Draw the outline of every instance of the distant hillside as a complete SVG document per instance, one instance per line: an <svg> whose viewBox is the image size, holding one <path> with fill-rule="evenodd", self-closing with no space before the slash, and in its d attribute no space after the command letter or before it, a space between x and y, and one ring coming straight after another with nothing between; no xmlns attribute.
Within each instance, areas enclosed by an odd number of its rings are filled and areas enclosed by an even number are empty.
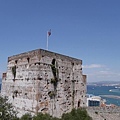
<svg viewBox="0 0 120 120"><path fill-rule="evenodd" d="M100 81L98 82L92 82L86 83L89 85L107 85L120 84L120 81Z"/></svg>

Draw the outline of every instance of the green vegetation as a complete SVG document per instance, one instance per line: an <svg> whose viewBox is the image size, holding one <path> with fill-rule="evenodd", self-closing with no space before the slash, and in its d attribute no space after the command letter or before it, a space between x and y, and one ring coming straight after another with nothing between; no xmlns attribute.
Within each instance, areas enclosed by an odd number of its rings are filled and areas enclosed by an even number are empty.
<svg viewBox="0 0 120 120"><path fill-rule="evenodd" d="M13 81L15 81L16 73L16 65L12 67L12 73L14 78Z"/></svg>
<svg viewBox="0 0 120 120"><path fill-rule="evenodd" d="M58 74L57 63L55 59L53 59L52 62L51 67L54 78L51 79L51 83L53 83L55 88L56 88L58 80Z"/></svg>
<svg viewBox="0 0 120 120"><path fill-rule="evenodd" d="M61 119L51 117L49 114L46 114L38 113L38 115L33 117L33 120L59 120Z"/></svg>
<svg viewBox="0 0 120 120"><path fill-rule="evenodd" d="M69 113L65 114L64 113L61 119L59 118L54 118L52 117L48 114L46 114L38 113L37 116L33 116L33 119L29 114L23 117L26 119L19 119L22 120L92 120L92 118L88 115L86 110L84 109L76 109L78 110L74 109Z"/></svg>
<svg viewBox="0 0 120 120"><path fill-rule="evenodd" d="M32 120L32 116L30 114L26 114L24 115L19 119L22 120Z"/></svg>
<svg viewBox="0 0 120 120"><path fill-rule="evenodd" d="M88 115L86 110L82 108L80 109L74 109L69 113L63 114L62 118L61 119L59 118L54 118L49 115L50 114L46 114L38 113L35 117L34 115L33 118L31 114L26 114L21 117L22 118L17 118L16 115L17 117L17 113L13 108L11 104L6 101L8 100L5 96L5 98L0 97L0 114L1 112L0 116L0 120L92 120L92 118Z"/></svg>
<svg viewBox="0 0 120 120"><path fill-rule="evenodd" d="M55 97L56 93L55 91L51 91L49 92L48 93L48 94L51 99Z"/></svg>
<svg viewBox="0 0 120 120"><path fill-rule="evenodd" d="M57 91L56 89L57 87L59 76L58 67L57 63L55 59L53 59L51 65L51 67L54 79L53 77L51 80L51 84L55 85L54 86L54 91L52 91L48 92L48 96L49 95L51 99L55 98Z"/></svg>
<svg viewBox="0 0 120 120"><path fill-rule="evenodd" d="M7 97L4 98L0 97L0 120L20 120L16 117L17 113L14 109L13 110L12 104L8 103L7 101L8 101Z"/></svg>
<svg viewBox="0 0 120 120"><path fill-rule="evenodd" d="M74 109L69 113L65 114L64 113L61 119L58 118L54 118L47 114L44 114L40 113L36 116L33 117L33 120L92 120L92 118L88 115L86 110L84 109L76 109L78 110Z"/></svg>
<svg viewBox="0 0 120 120"><path fill-rule="evenodd" d="M63 115L61 120L92 120L92 118L88 115L86 110L84 109L82 109L78 108L80 109L75 110L77 109L73 109L70 113L64 114Z"/></svg>

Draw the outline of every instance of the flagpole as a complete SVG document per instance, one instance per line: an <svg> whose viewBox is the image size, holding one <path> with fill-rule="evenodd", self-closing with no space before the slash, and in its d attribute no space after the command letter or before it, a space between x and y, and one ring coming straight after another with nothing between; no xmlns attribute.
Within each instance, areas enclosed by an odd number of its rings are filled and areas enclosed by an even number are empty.
<svg viewBox="0 0 120 120"><path fill-rule="evenodd" d="M47 43L46 48L48 51L48 30L47 33Z"/></svg>
<svg viewBox="0 0 120 120"><path fill-rule="evenodd" d="M46 48L48 51L48 38L51 34L51 28L48 32L47 30L47 43Z"/></svg>

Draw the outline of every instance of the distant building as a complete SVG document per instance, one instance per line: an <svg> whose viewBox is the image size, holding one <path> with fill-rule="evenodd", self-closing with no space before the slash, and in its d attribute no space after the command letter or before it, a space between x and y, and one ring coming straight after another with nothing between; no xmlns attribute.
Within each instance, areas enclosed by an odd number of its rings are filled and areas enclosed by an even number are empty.
<svg viewBox="0 0 120 120"><path fill-rule="evenodd" d="M13 105L18 112L19 112L19 116L20 116L28 112L28 113L35 114L39 112L45 113L49 113L51 115L56 117L60 117L64 113L70 112L73 108L85 107L86 105L86 75L82 75L82 60L77 59L73 58L63 55L48 51L40 49L36 50L35 50L28 52L9 57L8 59L7 72L3 74L1 94L4 96L8 96L9 100Z"/></svg>
<svg viewBox="0 0 120 120"><path fill-rule="evenodd" d="M87 95L87 105L88 107L95 106L100 106L103 101L100 96Z"/></svg>

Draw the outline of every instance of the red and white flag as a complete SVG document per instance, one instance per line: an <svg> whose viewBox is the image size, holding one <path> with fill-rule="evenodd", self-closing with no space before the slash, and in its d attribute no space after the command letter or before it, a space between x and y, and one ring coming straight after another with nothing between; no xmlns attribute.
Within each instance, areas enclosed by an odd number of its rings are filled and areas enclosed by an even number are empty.
<svg viewBox="0 0 120 120"><path fill-rule="evenodd" d="M48 38L51 34L51 28L48 32Z"/></svg>

